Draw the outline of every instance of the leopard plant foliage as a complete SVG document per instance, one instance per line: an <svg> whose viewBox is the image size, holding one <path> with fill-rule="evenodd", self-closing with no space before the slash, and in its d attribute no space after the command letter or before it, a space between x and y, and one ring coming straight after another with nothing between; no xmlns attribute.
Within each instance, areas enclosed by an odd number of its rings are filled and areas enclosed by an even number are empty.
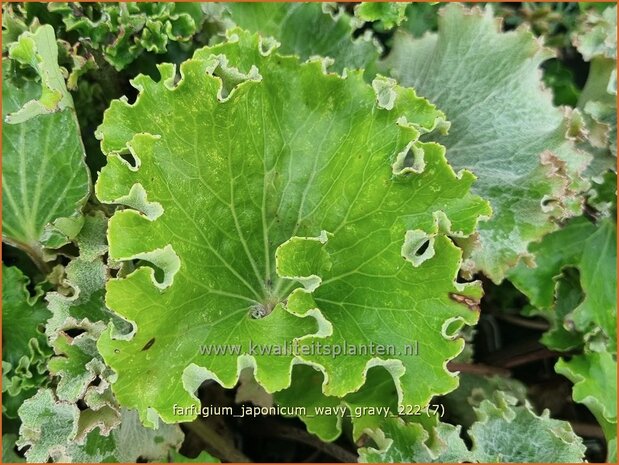
<svg viewBox="0 0 619 465"><path fill-rule="evenodd" d="M81 224L80 210L89 196L90 179L84 158L84 150L80 136L72 98L68 91L58 63L58 55L53 28L45 24L34 32L26 31L17 40L8 45L8 57L3 58L2 68L3 78L2 183L3 201L3 241L22 249L39 264L46 259L45 247L57 247L64 244L79 231ZM36 73L37 80L24 78L26 72Z"/></svg>
<svg viewBox="0 0 619 465"><path fill-rule="evenodd" d="M539 65L553 55L553 50L546 48L525 28L501 33L499 20L493 17L491 10L467 9L454 3L439 10L438 32L415 38L403 31L396 32L393 49L382 65L384 72L389 73L404 85L411 86L445 112L451 124L448 134L437 140L447 147L448 159L455 167L469 169L479 178L472 190L490 201L494 212L493 219L480 225L479 240L481 247L473 248L467 267L472 271L482 271L495 282L501 282L508 270L522 258L532 263L533 256L527 250L528 245L556 229L556 221L576 215L580 210L579 193L587 187L580 175L589 162L590 156L576 148L575 139L581 132L582 118L577 112L553 107L552 94L542 87Z"/></svg>
<svg viewBox="0 0 619 465"><path fill-rule="evenodd" d="M294 54L304 59L317 55L334 59L332 70L341 71L345 68L365 70L365 75L370 79L376 72L375 67L381 48L371 31L367 30L355 38L354 33L364 24L358 19L345 13L342 6L337 6L333 3L323 3L245 2L224 3L224 11L217 15L225 21L252 32L257 32L264 36L272 37L280 42L279 52L283 54ZM314 40L306 40L310 35Z"/></svg>
<svg viewBox="0 0 619 465"><path fill-rule="evenodd" d="M100 53L107 62L119 71L125 68L146 52L161 54L167 51L169 46L188 42L201 28L206 17L202 13L200 3L150 2L94 2L90 3L70 2L56 2L48 4L48 9L54 18L59 17L68 33L77 32L88 46Z"/></svg>
<svg viewBox="0 0 619 465"><path fill-rule="evenodd" d="M399 418L388 418L380 429L367 431L376 445L359 449L361 463L433 463L451 463L464 461L474 463L526 463L533 457L544 462L573 463L582 462L585 448L580 439L566 422L550 418L548 409L538 416L527 401L521 406L517 399L497 390L489 399L485 399L474 409L477 420L471 425L467 432L473 444L470 451L460 434L461 427L439 422L436 417L416 417L407 422ZM530 431L537 431L531 436Z"/></svg>
<svg viewBox="0 0 619 465"><path fill-rule="evenodd" d="M478 374L475 325L505 277L524 303L519 314L549 320L540 342L559 353L554 371L573 383L572 399L592 412L607 440L608 462L616 460L616 182L615 176L616 8L583 12L569 37L592 69L576 108L557 108L542 83L540 66L554 53L524 27L504 33L491 11L452 5L296 3L30 3L3 7L3 462L116 462L162 461L214 463L230 459L209 448L186 455L204 423L195 417L214 385L236 390L236 402L307 408L300 418L315 441L347 443L362 462L582 462L585 446L569 425L533 408L522 381ZM482 274L491 292L482 302ZM448 414L429 413L438 404Z"/></svg>
<svg viewBox="0 0 619 465"><path fill-rule="evenodd" d="M199 403L193 392L206 379L214 379L227 388L235 385L241 368L253 365L258 382L271 392L289 387L293 364L314 364L325 374L324 394L341 396L359 389L370 366L383 365L396 381L401 402L425 404L432 395L455 389L457 381L444 365L462 350L462 341L456 337L457 328L477 321L477 313L453 298L454 294L478 301L482 293L478 283L455 282L462 255L449 236L466 237L472 233L480 217L491 213L486 202L468 192L474 177L466 171L456 174L446 163L442 146L418 140L441 124L444 116L424 99L382 77L366 85L360 71L343 76L327 71L323 60L306 61L277 53L276 44L238 29L230 31L227 42L202 49L181 65L178 83L173 65L161 65L159 81L140 75L132 83L140 92L135 102L114 101L97 132L108 160L95 188L100 201L128 206L110 219L108 234L111 259L121 261L140 259L154 266L141 266L129 276L108 281L106 305L134 326L131 335L117 336L111 328L99 340L98 348L118 376L113 390L121 403L137 409L146 424L153 424L157 414L168 422L188 420L194 416L173 413L173 403L186 408ZM421 355L332 357L302 349L318 343L335 345L380 343L401 348L419 340ZM211 343L240 347L239 354L202 354L198 346ZM291 354L254 354L251 345L295 346ZM403 162L409 153L416 159L411 167ZM163 375L171 382L157 383Z"/></svg>

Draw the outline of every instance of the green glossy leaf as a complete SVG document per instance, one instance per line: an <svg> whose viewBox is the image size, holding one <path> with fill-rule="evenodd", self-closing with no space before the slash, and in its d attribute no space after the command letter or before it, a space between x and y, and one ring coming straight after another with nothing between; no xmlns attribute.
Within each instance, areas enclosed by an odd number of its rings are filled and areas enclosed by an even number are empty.
<svg viewBox="0 0 619 465"><path fill-rule="evenodd" d="M495 282L501 281L508 269L516 264L521 257L529 257L527 246L556 228L555 220L571 216L580 208L575 194L582 189L578 175L587 165L589 157L575 149L571 137L578 132L579 120L575 115L573 121L553 105L550 93L543 90L540 81L539 65L553 55L551 51L542 47L532 34L524 29L503 33L490 11L468 10L459 5L448 5L439 12L439 32L415 39L403 32L397 33L392 51L381 67L403 85L411 86L445 112L451 124L448 135L438 140L446 146L448 159L455 167L469 169L479 177L472 191L490 200L494 215L491 220L480 225L480 247L472 251L472 262L466 263L466 269L482 271Z"/></svg>
<svg viewBox="0 0 619 465"><path fill-rule="evenodd" d="M48 381L45 373L47 360L51 354L43 331L43 327L50 314L47 310L39 292L32 297L27 287L28 280L17 267L8 267L2 264L2 302L3 382L2 386L3 396L3 413L11 418L15 418L17 414L17 408L23 400L34 394L39 387L46 385Z"/></svg>
<svg viewBox="0 0 619 465"><path fill-rule="evenodd" d="M2 48L3 54L8 51L8 46L16 41L22 33L28 30L28 26L24 17L23 9L23 5L17 4L10 4L8 2L2 5Z"/></svg>
<svg viewBox="0 0 619 465"><path fill-rule="evenodd" d="M109 162L100 175L96 189L99 200L130 206L112 217L108 233L111 259L125 261L139 258L155 267L142 266L125 278L111 280L107 286L107 305L135 326L129 340L105 332L98 345L107 363L119 374L114 390L121 404L137 408L143 420L150 423L156 413L169 422L189 420L196 414L172 408L197 405L192 393L206 377L232 388L242 367L255 366L256 379L271 393L289 386L292 361L318 364L329 378L323 387L326 395L342 396L363 386L368 367L386 365L401 389L403 402L424 403L434 394L452 391L458 381L444 369L445 362L462 351L463 341L454 336L461 325L475 323L478 315L452 297L457 294L480 299L479 284L455 284L461 253L447 237L471 235L480 215L490 213L485 201L467 194L473 178L467 171L456 175L446 163L441 146L417 141L420 134L433 130L443 118L427 101L383 78L367 86L360 72L350 72L346 78L324 72L321 60L301 64L297 58L278 55L258 37L235 29L226 43L201 50L181 67L182 80L173 86L174 67L162 65L160 83L141 76L133 82L141 91L135 104L114 101L98 131ZM305 347L315 342L341 347L345 340L348 345L390 344L401 354L344 356L307 355ZM236 354L206 352L218 343L238 347ZM419 355L406 355L406 345L419 341ZM417 163L407 168L402 160L410 150ZM135 169L117 155L129 152L135 160ZM255 345L280 353L255 353ZM169 383L156 382L164 375Z"/></svg>
<svg viewBox="0 0 619 465"><path fill-rule="evenodd" d="M375 71L375 64L379 54L379 45L368 33L353 40L353 33L358 25L355 19L341 9L333 8L333 4L323 3L314 3L256 2L254 3L227 3L226 7L230 14L230 19L241 28L275 38L280 44L280 52L284 54L294 54L303 59L318 55L334 59L333 69L341 72L344 68L355 69L367 69L368 76L372 76Z"/></svg>
<svg viewBox="0 0 619 465"><path fill-rule="evenodd" d="M568 268L564 270L562 274L555 278L555 302L553 307L545 310L540 310L533 307L525 308L524 314L544 316L550 323L550 329L543 334L540 341L549 348L553 350L566 351L582 347L585 341L585 335L576 328L571 318L572 311L576 308L583 299L583 293L580 281L580 275L577 269Z"/></svg>
<svg viewBox="0 0 619 465"><path fill-rule="evenodd" d="M81 225L79 213L89 193L90 183L89 174L84 161L84 152L71 98L67 91L57 60L58 53L53 30L50 26L41 26L33 33L25 32L9 48L9 55L13 60L3 59L3 149L2 157L3 170L3 241L22 248L39 264L43 259L41 242L50 247L59 247L78 232ZM28 66L38 74L40 83L25 79L17 72L18 62Z"/></svg>
<svg viewBox="0 0 619 465"><path fill-rule="evenodd" d="M325 441L332 441L338 438L342 431L342 419L347 413L347 407L340 398L332 396L325 396L322 391L322 385L324 381L324 376L319 370L310 366L300 365L294 368L292 372L292 382L290 387L274 394L274 399L280 405L287 407L304 406L308 414L300 417L305 424L308 431Z"/></svg>
<svg viewBox="0 0 619 465"><path fill-rule="evenodd" d="M617 366L616 357L607 352L590 352L583 355L575 356L569 360L559 359L555 367L557 373L564 375L574 383L573 394L574 400L587 406L594 415L602 427L609 445L609 456L607 460L611 463L616 461L616 451L612 453L610 449L610 443L617 440Z"/></svg>
<svg viewBox="0 0 619 465"><path fill-rule="evenodd" d="M616 217L617 205L617 176L613 171L609 170L599 179L592 179L592 188L587 202L599 212L601 217Z"/></svg>
<svg viewBox="0 0 619 465"><path fill-rule="evenodd" d="M407 422L421 421L420 417L433 423L438 417L434 412L446 413L465 428L474 423L477 417L475 411L482 401L491 397L495 391L500 390L524 403L526 396L526 387L517 380L497 376L486 377L464 373L459 374L459 385L457 389L426 406L398 406L398 393L392 377L381 367L369 369L364 386L358 391L341 398L326 396L322 393L323 376L318 369L305 366L298 366L293 370L292 387L274 394L274 398L278 404L289 408L304 406L306 414L298 417L306 424L307 430L325 441L332 441L338 438L347 423L352 422L352 436L355 441L359 441L365 433L383 431L377 435L370 434L379 443L384 444L384 439L390 437L385 428L395 431L402 428L400 419L392 420L399 416ZM404 435L412 434L420 438L426 434L419 431L419 425L403 428L409 432L402 431ZM436 459L438 451L431 452L423 448L416 453L423 454L429 453ZM447 461L447 456L443 455L440 460ZM419 455L414 461L423 461Z"/></svg>

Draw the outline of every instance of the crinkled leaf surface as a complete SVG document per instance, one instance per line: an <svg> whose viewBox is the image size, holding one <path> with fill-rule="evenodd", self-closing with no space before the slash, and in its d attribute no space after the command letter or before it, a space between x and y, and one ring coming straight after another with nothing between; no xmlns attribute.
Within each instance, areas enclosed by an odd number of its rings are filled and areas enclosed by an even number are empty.
<svg viewBox="0 0 619 465"><path fill-rule="evenodd" d="M260 38L235 29L226 43L202 50L181 66L182 80L174 87L172 65L162 65L160 82L141 76L134 83L141 91L135 104L114 101L98 131L108 160L95 189L100 200L132 207L114 214L108 229L110 256L116 260L143 259L163 271L158 282L152 267L142 266L125 278L111 280L107 286L107 305L135 326L130 338L104 333L98 346L107 363L119 374L114 390L121 404L137 408L143 420L151 422L156 411L167 422L189 420L193 415L173 415L172 406L196 405L192 392L206 378L216 379L224 386L234 386L241 368L255 364L256 380L272 393L289 385L292 360L318 363L326 374L325 394L341 396L362 386L368 366L385 364L397 380L403 401L425 404L432 394L451 391L458 382L443 366L463 348L454 335L460 325L475 323L477 314L449 294L480 298L479 286L454 283L461 255L446 234L464 236L472 232L480 215L490 214L486 202L467 193L474 178L466 171L457 176L447 164L441 146L417 141L419 134L434 129L443 116L424 100L384 79L375 82L373 90L357 71L345 78L324 72L322 61L304 62L275 53ZM418 339L419 355L333 357L301 355L301 347L317 341L332 344L392 344L399 350ZM240 353L217 354L199 350L205 344L236 344ZM254 345L279 345L280 354L251 353ZM410 149L418 162L412 167L402 167L402 159ZM135 168L116 155L129 150L135 159ZM281 353L281 347L296 340L298 351Z"/></svg>
<svg viewBox="0 0 619 465"><path fill-rule="evenodd" d="M205 17L202 13L200 2L185 3L165 2L128 2L124 3L108 2L79 3L53 2L48 7L52 13L61 17L67 31L77 33L96 49L102 50L104 59L120 71L125 68L146 51L160 54L165 52L171 42L187 42L198 32Z"/></svg>
<svg viewBox="0 0 619 465"><path fill-rule="evenodd" d="M602 426L605 435L608 442L616 441L617 435L617 365L615 357L607 352L590 352L583 355L575 356L568 360L560 359L555 366L556 371L570 379L574 383L573 394L574 400L587 406ZM611 463L617 460L610 453L607 461Z"/></svg>
<svg viewBox="0 0 619 465"><path fill-rule="evenodd" d="M479 420L469 428L469 435L473 442L472 454L476 462L539 462L567 463L582 462L585 450L582 439L575 434L568 422L550 418L547 409L538 416L528 404L518 406L515 398L505 395L498 391L495 395L494 401L484 399L476 411ZM532 430L535 434L531 435Z"/></svg>
<svg viewBox="0 0 619 465"><path fill-rule="evenodd" d="M588 12L578 26L578 30L574 35L573 40L574 44L585 60L590 61L595 58L600 57L604 57L613 59L617 59L617 6L607 6L601 14L594 9Z"/></svg>
<svg viewBox="0 0 619 465"><path fill-rule="evenodd" d="M601 13L592 10L582 19L573 38L573 43L586 61L590 62L589 76L578 102L578 106L585 115L588 128L588 135L587 139L590 145L589 149L594 155L594 159L587 173L598 178L605 170L610 169L616 172L617 140L617 91L616 87L617 51L617 6L609 6Z"/></svg>
<svg viewBox="0 0 619 465"><path fill-rule="evenodd" d="M83 414L75 404L58 401L50 389L43 389L23 404L19 411L22 422L20 429L20 438L17 443L19 448L30 446L25 453L28 462L46 463L49 459L58 462L90 463L95 462L135 462L139 459L150 461L165 461L172 449L178 449L183 439L183 433L177 425L162 425L156 429L149 429L141 425L138 415L134 411L122 410L122 423L107 436L103 436L98 429L84 434L82 430Z"/></svg>
<svg viewBox="0 0 619 465"><path fill-rule="evenodd" d="M37 388L47 383L46 370L46 364L51 352L43 332L43 327L50 314L45 307L40 295L31 296L27 288L28 280L17 267L8 267L2 264L2 326L3 358L2 362L3 374L3 413L13 418L17 416L17 408L21 402L34 393Z"/></svg>
<svg viewBox="0 0 619 465"><path fill-rule="evenodd" d="M358 25L353 17L327 3L314 3L257 2L253 3L230 3L226 4L231 20L237 25L252 32L257 32L264 36L271 36L281 43L280 53L295 54L304 59L317 55L334 59L333 68L341 72L345 67L351 69L366 69L369 76L375 69L375 64L379 54L379 45L367 34L353 40L353 32Z"/></svg>
<svg viewBox="0 0 619 465"><path fill-rule="evenodd" d="M33 338L39 344L45 345L45 338L41 330L50 315L39 295L31 296L27 288L28 280L18 268L2 266L3 327L3 341L5 349L3 353L3 360L9 363L14 367L20 366L20 359L25 356L32 360Z"/></svg>
<svg viewBox="0 0 619 465"><path fill-rule="evenodd" d="M58 64L58 50L55 40L54 29L50 26L41 26L34 32L26 31L19 36L16 41L8 46L8 56L17 63L33 69L40 79L39 95L29 96L31 100L12 102L17 108L8 111L4 119L7 123L14 124L21 123L33 117L70 108L73 108L73 101L67 90L61 69Z"/></svg>
<svg viewBox="0 0 619 465"><path fill-rule="evenodd" d="M589 158L575 150L572 141L565 138L572 125L560 109L553 107L551 94L541 88L539 64L552 55L548 49L544 49L531 33L523 29L505 33L499 32L499 24L490 11L468 10L459 5L448 5L440 11L438 33L415 39L403 32L397 33L392 52L382 66L403 85L411 86L443 110L451 124L448 135L438 140L447 147L447 157L456 168L468 168L479 177L473 188L474 192L490 200L494 215L491 220L480 225L480 248L473 252L473 269L480 270L497 282L503 278L506 270L527 254L527 245L556 228L553 219L571 215L574 207L573 191L576 187L566 174L583 170Z"/></svg>
<svg viewBox="0 0 619 465"><path fill-rule="evenodd" d="M60 281L58 289L47 294L48 308L52 313L52 317L48 320L45 329L55 354L48 363L49 373L55 377L55 394L58 400L74 404L80 403L80 436L97 427L106 435L121 422L121 410L113 396L110 385L113 373L103 362L96 346L97 340L109 321L113 319L122 330L121 320L113 316L104 306L104 286L108 273L102 258L107 251L106 237L107 219L100 211L84 216L84 224L74 242L79 251L79 256L73 259L64 270L65 274Z"/></svg>
<svg viewBox="0 0 619 465"><path fill-rule="evenodd" d="M109 272L103 260L103 256L107 251L106 237L107 225L107 218L99 212L84 216L84 225L74 241L79 251L79 256L74 258L65 268L60 290L47 293L48 308L53 313L46 326L46 334L51 341L55 340L61 330L66 330L83 323L100 327L106 324L113 316L106 308L104 303L105 285ZM120 324L119 318L115 320Z"/></svg>
<svg viewBox="0 0 619 465"><path fill-rule="evenodd" d="M460 383L457 389L442 398L441 402L445 409L451 419L466 428L470 427L474 423L477 418L475 410L480 405L483 400L491 398L496 391L501 391L523 403L526 398L526 386L516 379L496 375L489 377L467 373L460 373L459 378Z"/></svg>
<svg viewBox="0 0 619 465"><path fill-rule="evenodd" d="M363 21L377 22L383 30L388 30L399 25L407 19L406 10L409 3L403 2L364 2L355 7L355 15Z"/></svg>
<svg viewBox="0 0 619 465"><path fill-rule="evenodd" d="M368 430L368 435L375 441L376 447L365 447L359 449L359 463L437 463L468 462L473 461L471 453L460 436L461 427L443 423L425 425L416 418L409 423L399 418L390 418L383 421L380 429L374 430Z"/></svg>
<svg viewBox="0 0 619 465"><path fill-rule="evenodd" d="M21 247L32 255L40 255L40 242L43 238L51 246L61 245L56 236L42 238L45 226L52 222L65 235L79 232L79 226L64 218L77 216L89 193L89 174L84 161L84 152L71 98L67 91L57 63L57 48L52 26L41 26L34 33L24 32L16 43L11 44L9 55L15 60L3 59L3 150L2 154L3 222L3 240ZM40 83L22 78L17 71L18 61L31 67L39 74Z"/></svg>
<svg viewBox="0 0 619 465"><path fill-rule="evenodd" d="M597 210L602 217L616 217L617 203L617 176L613 171L609 170L599 179L592 178L592 187L587 202Z"/></svg>
<svg viewBox="0 0 619 465"><path fill-rule="evenodd" d="M54 342L54 348L57 356L51 359L48 365L50 374L59 378L56 390L56 394L60 401L76 402L85 396L91 383L98 377L107 378L108 374L105 366L101 360L96 348L97 334L96 328L91 328L90 331L86 331L76 337L72 338L62 331Z"/></svg>
<svg viewBox="0 0 619 465"><path fill-rule="evenodd" d="M542 415L536 415L528 403L517 405L516 399L496 390L493 400L485 399L475 410L477 421L468 429L468 436L472 439L473 447L469 451L459 433L460 427L425 419L421 417L412 422L405 422L399 419L387 419L381 429L367 431L378 446L359 449L361 462L470 462L493 463L517 463L538 462L567 463L582 462L585 449L581 439L573 432L568 422L550 419L546 410Z"/></svg>

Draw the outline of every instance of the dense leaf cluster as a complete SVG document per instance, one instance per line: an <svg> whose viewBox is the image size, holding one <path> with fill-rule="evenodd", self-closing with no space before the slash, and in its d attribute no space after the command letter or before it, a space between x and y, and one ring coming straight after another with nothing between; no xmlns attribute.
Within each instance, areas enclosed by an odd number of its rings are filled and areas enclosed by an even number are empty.
<svg viewBox="0 0 619 465"><path fill-rule="evenodd" d="M332 460L370 462L574 462L616 459L616 327L616 6L551 4L473 7L454 4L363 3L353 7L323 3L49 3L3 4L3 253L2 276L3 366L3 462L180 462ZM240 412L249 407L283 414L237 420L216 412ZM256 447L266 437L279 447Z"/></svg>

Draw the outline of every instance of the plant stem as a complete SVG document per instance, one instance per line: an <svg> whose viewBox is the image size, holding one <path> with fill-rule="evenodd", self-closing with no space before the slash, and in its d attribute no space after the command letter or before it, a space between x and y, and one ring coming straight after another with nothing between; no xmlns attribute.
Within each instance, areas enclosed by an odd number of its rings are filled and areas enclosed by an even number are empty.
<svg viewBox="0 0 619 465"><path fill-rule="evenodd" d="M551 327L547 322L525 318L520 317L515 315L497 313L493 315L497 318L512 324L523 327L537 330L546 331Z"/></svg>
<svg viewBox="0 0 619 465"><path fill-rule="evenodd" d="M322 441L318 438L303 430L289 425L285 425L277 423L273 423L265 427L256 427L251 429L251 434L264 437L275 437L300 443L308 445L344 463L356 463L358 459L356 455L334 443L327 443Z"/></svg>
<svg viewBox="0 0 619 465"><path fill-rule="evenodd" d="M477 364L459 363L450 362L447 367L451 372L456 371L480 375L490 375L511 376L511 371L505 368L482 364L476 363Z"/></svg>
<svg viewBox="0 0 619 465"><path fill-rule="evenodd" d="M218 433L215 426L199 418L191 423L183 423L183 426L201 439L208 449L213 451L214 454L223 460L228 462L243 463L249 463L252 461Z"/></svg>
<svg viewBox="0 0 619 465"><path fill-rule="evenodd" d="M4 243L13 247L17 248L25 253L32 261L40 272L45 276L51 272L51 269L48 263L44 261L41 251L31 246L26 244L19 241L11 240L3 236L2 240Z"/></svg>

